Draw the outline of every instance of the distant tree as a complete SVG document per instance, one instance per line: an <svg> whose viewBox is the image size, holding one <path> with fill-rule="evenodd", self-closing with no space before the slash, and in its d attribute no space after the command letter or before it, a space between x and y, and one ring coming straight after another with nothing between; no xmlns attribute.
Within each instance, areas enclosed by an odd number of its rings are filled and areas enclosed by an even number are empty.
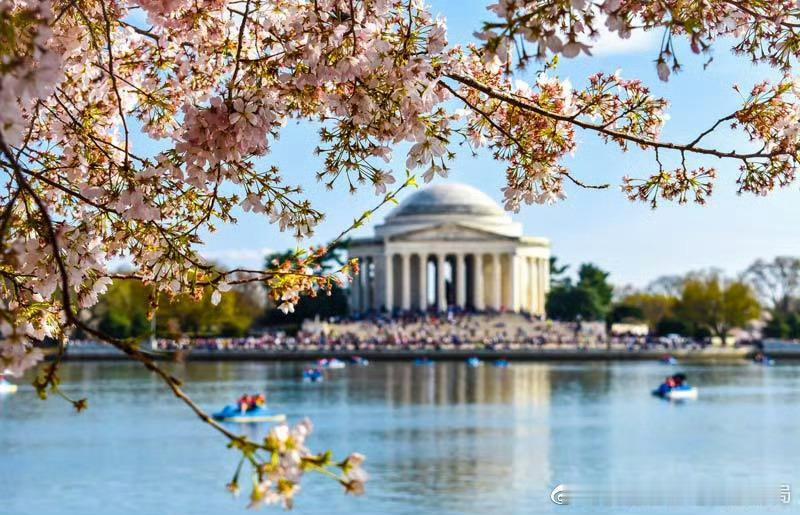
<svg viewBox="0 0 800 515"><path fill-rule="evenodd" d="M147 314L148 310L148 300L151 290L138 281L117 280L113 282L105 293L94 307L93 314L98 328L108 334L118 338L133 338L147 334L150 330L151 324Z"/></svg>
<svg viewBox="0 0 800 515"><path fill-rule="evenodd" d="M608 281L609 273L590 263L586 263L581 265L578 272L578 287L594 291L598 298L600 305L602 311L607 312L610 308L613 295L613 287Z"/></svg>
<svg viewBox="0 0 800 515"><path fill-rule="evenodd" d="M573 284L570 278L566 277L554 284L548 294L547 305L547 312L550 317L557 320L573 321L579 318L585 320L604 320L610 309L613 292L613 288L607 281L608 273L591 264L583 264L579 269L577 283Z"/></svg>
<svg viewBox="0 0 800 515"><path fill-rule="evenodd" d="M322 292L315 296L303 295L295 307L293 312L285 313L276 308L269 308L263 318L263 323L268 326L297 326L307 319L313 319L317 316L321 319L346 316L349 310L349 302L346 290L335 286L328 292Z"/></svg>
<svg viewBox="0 0 800 515"><path fill-rule="evenodd" d="M308 292L300 296L300 300L294 307L292 312L284 313L272 303L268 307L262 319L264 324L270 326L295 326L307 319L312 319L316 317L324 318L347 316L349 309L349 303L346 289L335 284L330 287L329 291L317 292ZM339 268L346 262L346 252L349 241L343 241L329 246L327 254L318 262L324 274ZM304 251L287 250L266 256L266 266L270 266L274 261L283 262L304 257Z"/></svg>
<svg viewBox="0 0 800 515"><path fill-rule="evenodd" d="M800 314L793 312L787 314L783 314L777 311L772 311L766 324L762 332L765 337L785 339L800 339Z"/></svg>
<svg viewBox="0 0 800 515"><path fill-rule="evenodd" d="M563 265L559 266L556 255L549 258L550 276L550 280L551 286L556 286L571 282L570 278L565 275L570 265Z"/></svg>
<svg viewBox="0 0 800 515"><path fill-rule="evenodd" d="M159 306L155 314L157 335L166 337L197 336L243 336L249 333L254 323L262 313L262 307L248 292L232 289L221 294L217 306L212 301L212 290L208 287L200 300L183 295L171 299L163 295L159 300ZM152 331L152 322L148 317L151 289L136 281L117 280L110 285L108 291L100 297L92 312L93 325L116 338L134 338L146 336Z"/></svg>
<svg viewBox="0 0 800 515"><path fill-rule="evenodd" d="M754 262L745 272L744 277L755 289L762 301L766 303L771 312L779 318L786 318L789 314L798 311L800 300L800 259L793 257L775 257L770 263L760 259Z"/></svg>
<svg viewBox="0 0 800 515"><path fill-rule="evenodd" d="M562 285L552 289L548 295L547 306L547 312L550 317L556 320L569 321L574 321L578 319L587 320L602 320L605 314L602 308L598 296L594 291L572 285Z"/></svg>
<svg viewBox="0 0 800 515"><path fill-rule="evenodd" d="M181 336L202 337L220 336L225 337L237 337L246 336L262 313L262 307L254 302L251 297L237 290L233 290L223 293L216 306L212 301L212 293L209 288L200 301L182 296L170 301L162 301L156 314L157 328L158 335L176 338Z"/></svg>
<svg viewBox="0 0 800 515"><path fill-rule="evenodd" d="M724 344L731 329L738 327L743 327L749 322L759 317L761 313L760 306L755 294L749 285L740 281L725 282L718 276L714 275L706 278L695 277L685 281L680 299L676 306L676 313L680 319L691 324L698 329L706 329L712 334L719 337Z"/></svg>
<svg viewBox="0 0 800 515"><path fill-rule="evenodd" d="M679 297L683 288L683 284L686 278L687 277L676 275L665 275L657 278L648 284L646 291L656 295L662 295L672 297Z"/></svg>
<svg viewBox="0 0 800 515"><path fill-rule="evenodd" d="M684 336L704 337L708 334L706 330L696 329L689 323L676 316L665 316L656 323L654 333L659 336L664 336L672 334L676 334Z"/></svg>
<svg viewBox="0 0 800 515"><path fill-rule="evenodd" d="M651 332L658 334L666 334L678 332L678 331L671 330L666 333L659 331L659 324L668 319L674 319L674 313L675 307L678 301L678 297L659 293L635 293L625 297L621 302L624 305L632 306L638 308L642 314L642 320L646 321Z"/></svg>
<svg viewBox="0 0 800 515"><path fill-rule="evenodd" d="M622 303L614 305L609 312L607 318L607 323L610 325L616 323L638 323L646 320L643 311L637 306Z"/></svg>

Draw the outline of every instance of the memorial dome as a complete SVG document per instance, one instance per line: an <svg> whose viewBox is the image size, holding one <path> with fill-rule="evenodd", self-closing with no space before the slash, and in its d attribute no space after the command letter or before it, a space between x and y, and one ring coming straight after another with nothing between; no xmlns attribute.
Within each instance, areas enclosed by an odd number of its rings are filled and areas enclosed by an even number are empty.
<svg viewBox="0 0 800 515"><path fill-rule="evenodd" d="M489 196L475 187L463 184L445 182L419 190L408 197L386 217L384 223L376 227L376 235L387 236L425 227L455 223L470 226L494 233L510 236L521 236L521 226L513 221L500 205Z"/></svg>
<svg viewBox="0 0 800 515"><path fill-rule="evenodd" d="M414 193L389 214L388 219L406 216L453 214L488 216L505 216L504 209L486 194L476 188L463 184L439 184L421 190Z"/></svg>

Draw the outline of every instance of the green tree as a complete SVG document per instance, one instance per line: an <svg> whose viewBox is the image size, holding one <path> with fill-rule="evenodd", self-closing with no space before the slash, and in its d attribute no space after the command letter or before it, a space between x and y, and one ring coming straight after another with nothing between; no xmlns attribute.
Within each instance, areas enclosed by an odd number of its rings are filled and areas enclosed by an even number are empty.
<svg viewBox="0 0 800 515"><path fill-rule="evenodd" d="M613 287L607 282L608 274L593 264L583 264L579 269L577 283L573 284L569 277L559 278L551 287L547 300L547 312L550 317L557 320L573 321L579 318L585 320L605 320L610 309L613 292ZM552 261L551 268L556 263Z"/></svg>
<svg viewBox="0 0 800 515"><path fill-rule="evenodd" d="M181 296L171 299L161 295L156 313L157 335L176 338L184 335L195 336L243 336L249 333L254 323L262 313L262 308L252 297L241 291L233 290L223 293L217 306L211 302L211 292L209 289L200 301L186 296ZM97 327L110 335L120 338L143 338L152 332L152 322L147 316L150 299L151 289L137 281L118 280L113 283L94 307L92 317Z"/></svg>
<svg viewBox="0 0 800 515"><path fill-rule="evenodd" d="M571 279L565 275L570 265L559 265L556 255L549 258L550 278L551 287L571 283Z"/></svg>
<svg viewBox="0 0 800 515"><path fill-rule="evenodd" d="M785 314L775 310L771 310L768 320L763 330L763 335L767 337L787 339L796 339L800 338L800 315L796 312L792 312Z"/></svg>
<svg viewBox="0 0 800 515"><path fill-rule="evenodd" d="M334 285L328 293L323 292L317 295L303 294L292 312L286 314L279 310L271 303L262 319L264 324L270 326L297 326L307 319L312 319L318 316L323 319L333 317L339 317L348 315L349 305L347 289ZM330 273L340 268L347 261L346 252L349 240L329 245L327 254L319 262L323 272ZM282 252L277 252L266 256L266 266L270 266L274 261L281 262L296 259L304 255L304 251L295 251L290 249Z"/></svg>
<svg viewBox="0 0 800 515"><path fill-rule="evenodd" d="M613 287L608 281L609 273L590 263L586 263L581 265L578 272L578 287L595 292L599 302L602 311L607 312L610 308L613 295Z"/></svg>
<svg viewBox="0 0 800 515"><path fill-rule="evenodd" d="M607 324L637 322L641 322L646 320L642 309L634 305L624 303L620 303L613 306L610 311L607 318Z"/></svg>
<svg viewBox="0 0 800 515"><path fill-rule="evenodd" d="M186 335L194 337L211 337L215 336L232 337L239 337L247 335L258 318L262 313L262 308L247 295L242 292L234 290L223 293L218 304L214 305L211 300L210 288L199 302L189 297L182 296L170 301L162 300L156 315L158 335L175 338Z"/></svg>
<svg viewBox="0 0 800 515"><path fill-rule="evenodd" d="M752 289L746 283L739 281L724 282L717 274L706 277L694 277L685 281L680 299L676 306L676 314L682 320L691 324L697 329L704 329L721 339L724 344L731 329L738 327L743 327L749 322L759 317L761 312L760 305Z"/></svg>
<svg viewBox="0 0 800 515"><path fill-rule="evenodd" d="M118 280L113 282L98 303L94 306L93 315L100 330L117 338L132 338L146 335L150 330L151 325L147 316L148 304L148 297L151 290L139 281L127 280Z"/></svg>
<svg viewBox="0 0 800 515"><path fill-rule="evenodd" d="M667 321L663 328L675 329L675 326L669 321L675 321L675 307L679 298L667 294L655 293L635 293L625 297L621 302L621 304L637 308L641 312L642 316L641 320L646 322L651 332L658 334L666 334L678 332L680 331L669 330L665 333L660 332L659 327L662 322Z"/></svg>

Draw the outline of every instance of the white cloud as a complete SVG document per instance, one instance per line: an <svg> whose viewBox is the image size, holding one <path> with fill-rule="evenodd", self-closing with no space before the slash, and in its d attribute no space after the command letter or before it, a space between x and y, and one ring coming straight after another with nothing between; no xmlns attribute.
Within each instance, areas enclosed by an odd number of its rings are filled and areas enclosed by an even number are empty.
<svg viewBox="0 0 800 515"><path fill-rule="evenodd" d="M659 45L660 37L656 31L634 30L629 38L625 39L621 38L616 32L612 33L606 27L604 23L601 23L598 30L599 36L597 40L588 42L591 46L592 55L601 57L613 55L636 54L650 52L657 54Z"/></svg>
<svg viewBox="0 0 800 515"><path fill-rule="evenodd" d="M268 248L228 248L230 249L206 250L201 250L200 253L205 259L233 267L240 266L254 268L262 268L264 264L264 257L274 251Z"/></svg>
<svg viewBox="0 0 800 515"><path fill-rule="evenodd" d="M623 39L615 32L609 32L603 24L599 29L600 37L592 43L592 55L600 57L612 55L637 54L648 52L658 53L659 35L654 31L634 30L628 39Z"/></svg>

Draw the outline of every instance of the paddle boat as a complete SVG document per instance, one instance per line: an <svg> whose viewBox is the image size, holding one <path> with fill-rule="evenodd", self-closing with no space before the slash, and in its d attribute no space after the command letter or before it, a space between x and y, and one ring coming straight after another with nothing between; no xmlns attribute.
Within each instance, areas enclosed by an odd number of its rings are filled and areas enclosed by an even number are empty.
<svg viewBox="0 0 800 515"><path fill-rule="evenodd" d="M675 374L669 378L656 389L652 391L653 395L664 399L673 400L681 400L696 399L699 392L697 388L692 386L686 382L686 376L683 374Z"/></svg>
<svg viewBox="0 0 800 515"><path fill-rule="evenodd" d="M17 392L18 386L6 380L4 377L0 376L0 394L9 394Z"/></svg>
<svg viewBox="0 0 800 515"><path fill-rule="evenodd" d="M673 356L669 355L665 355L660 360L662 364L669 365L673 366L678 364L678 360Z"/></svg>
<svg viewBox="0 0 800 515"><path fill-rule="evenodd" d="M308 368L303 373L303 382L312 382L314 383L321 382L324 380L324 375L322 370L318 368Z"/></svg>
<svg viewBox="0 0 800 515"><path fill-rule="evenodd" d="M760 352L754 356L753 361L755 364L765 366L775 366L775 360Z"/></svg>
<svg viewBox="0 0 800 515"><path fill-rule="evenodd" d="M499 359L494 362L494 366L500 368L508 368L510 365L509 361L505 359Z"/></svg>
<svg viewBox="0 0 800 515"><path fill-rule="evenodd" d="M318 365L320 368L333 369L342 369L346 367L346 363L345 362L335 358L329 359L322 359L318 361Z"/></svg>
<svg viewBox="0 0 800 515"><path fill-rule="evenodd" d="M358 366L366 366L369 364L369 360L366 359L359 356L354 356L352 357L351 358L351 363Z"/></svg>
<svg viewBox="0 0 800 515"><path fill-rule="evenodd" d="M424 358L416 358L413 363L417 366L432 366L436 363L435 362L426 357L422 357Z"/></svg>
<svg viewBox="0 0 800 515"><path fill-rule="evenodd" d="M482 366L482 362L479 358L475 357L471 357L467 359L467 365L473 368Z"/></svg>
<svg viewBox="0 0 800 515"><path fill-rule="evenodd" d="M215 420L223 422L238 423L278 423L285 422L286 418L286 414L277 414L265 407L261 406L257 406L244 412L241 409L238 405L232 404L226 406L219 412L212 415Z"/></svg>

